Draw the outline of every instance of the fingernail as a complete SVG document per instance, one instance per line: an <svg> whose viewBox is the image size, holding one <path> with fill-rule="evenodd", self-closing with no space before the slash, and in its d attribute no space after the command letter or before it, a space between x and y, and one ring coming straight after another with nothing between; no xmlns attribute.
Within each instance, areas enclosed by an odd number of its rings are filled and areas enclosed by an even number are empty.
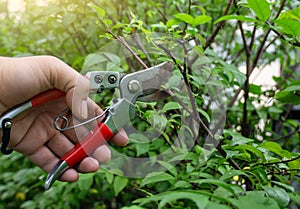
<svg viewBox="0 0 300 209"><path fill-rule="evenodd" d="M86 119L88 115L87 100L83 100L81 103L81 117L84 119Z"/></svg>

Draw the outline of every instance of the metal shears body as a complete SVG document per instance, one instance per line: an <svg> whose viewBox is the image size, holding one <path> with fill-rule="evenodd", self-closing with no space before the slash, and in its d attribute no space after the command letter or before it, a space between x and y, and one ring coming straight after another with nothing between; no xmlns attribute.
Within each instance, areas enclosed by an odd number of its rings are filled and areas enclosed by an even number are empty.
<svg viewBox="0 0 300 209"><path fill-rule="evenodd" d="M104 118L94 127L92 131L73 147L69 152L65 154L47 176L45 184L45 189L49 189L56 179L67 169L73 167L82 160L94 152L96 148L104 144L110 139L134 117L135 113L135 102L140 99L144 101L153 101L159 99L163 91L162 90L161 86L165 84L171 76L173 68L173 64L166 62L159 65L143 70L128 74L124 74L112 71L99 71L89 72L85 75L90 81L91 93L99 93L105 91L103 90L118 88L120 92L120 98L114 100L113 104L105 110L101 118ZM4 114L0 118L0 127L3 131L2 145L9 142L4 140L5 135L9 137L9 132L12 124L11 120L24 111L30 108L35 107L58 98L66 96L64 92L57 90L50 90L33 98L28 101L17 106ZM57 129L61 131L67 130L69 128L67 124L66 126ZM8 154L12 151L5 148L2 150Z"/></svg>

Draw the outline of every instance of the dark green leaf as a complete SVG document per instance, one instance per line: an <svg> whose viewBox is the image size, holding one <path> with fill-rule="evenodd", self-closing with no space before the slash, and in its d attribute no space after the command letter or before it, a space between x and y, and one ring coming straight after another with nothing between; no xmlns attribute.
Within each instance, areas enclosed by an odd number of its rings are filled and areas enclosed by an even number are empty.
<svg viewBox="0 0 300 209"><path fill-rule="evenodd" d="M286 191L278 187L275 187L263 186L263 188L269 197L274 198L272 199L276 200L280 207L287 207L290 201L289 195L288 195Z"/></svg>
<svg viewBox="0 0 300 209"><path fill-rule="evenodd" d="M207 204L209 203L209 196L204 195L199 192L195 191L171 191L173 192L168 191L168 192L161 193L150 197L136 200L134 203L140 203L140 205L144 205L151 202L159 202L158 208L164 208L165 205L169 203L173 203L179 200L183 199L187 199L192 201L196 203L198 209L205 209Z"/></svg>
<svg viewBox="0 0 300 209"><path fill-rule="evenodd" d="M291 193L295 193L295 188L291 185L290 185L276 181L272 181L272 183L283 188L288 191L293 192Z"/></svg>
<svg viewBox="0 0 300 209"><path fill-rule="evenodd" d="M224 188L224 189L233 194L234 194L234 190L231 188L230 184L228 184L225 182L220 180L214 179L200 179L202 180L197 180L192 182L196 183L200 185L203 184L212 184L217 186L220 187Z"/></svg>
<svg viewBox="0 0 300 209"><path fill-rule="evenodd" d="M280 209L280 208L275 200L269 197L265 197L265 192L261 191L250 191L252 192L247 192L245 196L238 197L238 199L232 199L231 201L233 205L240 209Z"/></svg>

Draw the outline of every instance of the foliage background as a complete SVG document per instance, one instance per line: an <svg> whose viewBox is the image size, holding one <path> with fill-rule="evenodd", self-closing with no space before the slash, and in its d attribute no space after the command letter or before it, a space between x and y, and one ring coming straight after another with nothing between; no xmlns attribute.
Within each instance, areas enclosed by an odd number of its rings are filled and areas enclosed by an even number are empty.
<svg viewBox="0 0 300 209"><path fill-rule="evenodd" d="M177 155L183 156L183 160L174 167L170 165L170 159L163 159L162 164L169 170L165 172L154 172L141 179L123 177L119 172L112 172L100 168L97 173L82 175L77 183L56 183L50 191L44 191L42 187L46 175L17 152L7 156L0 156L0 208L130 208L134 209L147 208L257 208L300 208L299 172L300 168L299 141L299 125L300 81L299 77L300 15L299 1L293 0L268 1L264 0L205 0L145 1L121 0L103 1L70 0L26 1L24 9L13 11L8 9L15 1L0 0L0 56L23 56L45 54L57 56L79 71L85 67L86 59L89 58L109 41L116 40L124 45L128 37L140 36L150 38L153 31L169 35L160 39L165 43L169 36L181 41L172 43L183 52L183 56L176 57L162 46L156 55L147 55L137 41L130 47L139 58L131 57L118 65L126 72L141 69L144 65L151 66L163 60L175 61L177 73L191 90L188 98L192 101L190 116L200 124L197 137L192 150L178 150ZM207 90L208 78L214 77L209 83L219 88L226 89L222 103L226 105L224 130L220 133L208 129L208 124L212 116L213 108L211 95ZM132 142L121 151L133 157L150 156L171 145L164 139L160 139L150 146L141 146ZM274 63L279 66L279 74L272 78L275 85L269 86L251 83L251 74L257 70ZM208 136L217 143L217 147L210 152L202 146ZM140 112L146 120L160 124L162 119L148 116L154 113L141 109ZM122 59L121 55L106 54L108 69L109 63ZM176 127L171 117L166 135L171 136ZM171 103L165 113L176 112L179 107ZM246 70L242 73L237 69L242 67ZM105 104L105 99L99 99Z"/></svg>

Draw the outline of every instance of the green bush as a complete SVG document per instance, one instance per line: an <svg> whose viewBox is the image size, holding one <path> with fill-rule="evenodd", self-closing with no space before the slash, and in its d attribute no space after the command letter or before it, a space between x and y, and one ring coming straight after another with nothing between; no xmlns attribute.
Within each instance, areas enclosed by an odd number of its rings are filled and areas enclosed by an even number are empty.
<svg viewBox="0 0 300 209"><path fill-rule="evenodd" d="M8 1L0 0L0 56L21 56L43 54L55 55L83 73L90 70L112 70L131 72L169 60L175 64L173 75L165 87L173 93L172 99L152 103L138 102L137 107L137 117L133 122L136 129L143 131L152 127L160 136L146 135L128 132L130 140L128 146L122 148L111 145L113 155L110 162L102 165L97 173L80 175L80 180L75 183L56 182L50 190L44 192L43 185L46 174L18 153L7 156L0 156L0 208L116 208L131 209L154 208L198 208L275 209L296 208L300 207L299 173L300 169L299 140L299 115L297 108L300 103L299 51L300 41L300 13L299 2L295 0L270 1L264 0L213 0L193 1L189 0L145 1L102 0L86 1L72 0L60 1L50 0L44 5L32 0L26 2L24 11L8 11ZM274 63L280 68L280 75L273 77L274 86L268 87L251 81L254 72ZM108 105L114 95L109 91L94 98L103 108ZM127 159L149 159L135 167ZM187 89L170 88L181 83ZM241 66L245 68L245 72L240 71Z"/></svg>

